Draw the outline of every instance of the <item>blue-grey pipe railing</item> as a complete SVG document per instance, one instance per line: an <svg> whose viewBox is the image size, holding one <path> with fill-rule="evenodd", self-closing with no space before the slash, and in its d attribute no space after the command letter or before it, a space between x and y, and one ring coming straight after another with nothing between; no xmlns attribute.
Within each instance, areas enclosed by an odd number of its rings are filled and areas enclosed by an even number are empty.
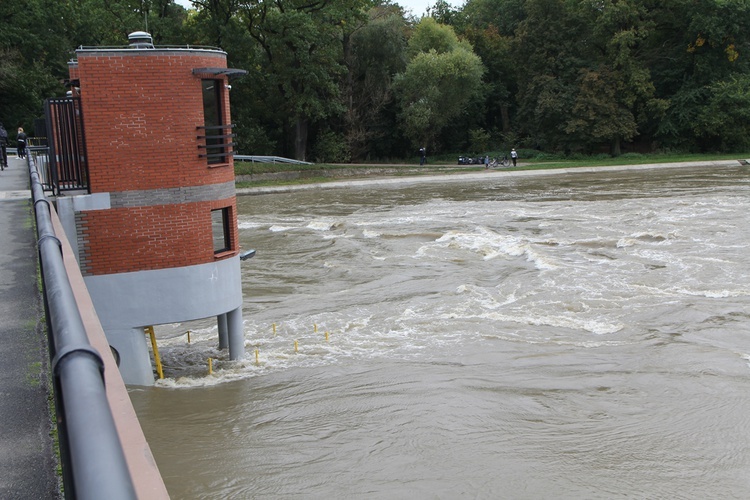
<svg viewBox="0 0 750 500"><path fill-rule="evenodd" d="M66 498L87 500L136 499L135 490L105 391L104 366L101 356L89 343L85 330L64 265L60 241L54 233L49 202L46 197L32 155L28 159L32 195L37 226L38 244L44 289L44 298L50 342L51 365L60 439L60 449Z"/></svg>

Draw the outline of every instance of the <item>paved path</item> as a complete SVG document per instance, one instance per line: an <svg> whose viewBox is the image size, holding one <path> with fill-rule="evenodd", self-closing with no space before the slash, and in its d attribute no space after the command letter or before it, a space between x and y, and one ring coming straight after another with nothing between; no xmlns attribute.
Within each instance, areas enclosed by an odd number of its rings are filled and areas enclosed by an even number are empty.
<svg viewBox="0 0 750 500"><path fill-rule="evenodd" d="M0 499L60 499L51 434L51 417L48 408L48 371L49 361L43 319L43 306L37 284L37 251L28 183L28 172L25 161L9 156L9 168L0 172Z"/></svg>

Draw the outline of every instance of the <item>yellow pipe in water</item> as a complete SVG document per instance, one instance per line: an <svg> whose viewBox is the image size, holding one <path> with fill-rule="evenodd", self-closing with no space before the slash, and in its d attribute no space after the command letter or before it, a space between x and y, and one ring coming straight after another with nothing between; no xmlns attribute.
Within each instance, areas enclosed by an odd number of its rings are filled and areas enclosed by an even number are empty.
<svg viewBox="0 0 750 500"><path fill-rule="evenodd" d="M255 351L255 357L256 365L260 364L259 363L259 349L256 348Z"/></svg>
<svg viewBox="0 0 750 500"><path fill-rule="evenodd" d="M153 326L145 327L145 331L150 337L152 347L154 354L155 363L159 379L164 379L163 368L161 362L159 353L155 337L155 334Z"/></svg>
<svg viewBox="0 0 750 500"><path fill-rule="evenodd" d="M273 335L276 336L276 325L274 322L272 325L273 333Z"/></svg>
<svg viewBox="0 0 750 500"><path fill-rule="evenodd" d="M294 342L294 347L295 353L298 352L298 342L296 339Z"/></svg>
<svg viewBox="0 0 750 500"><path fill-rule="evenodd" d="M329 340L329 333L327 330L325 333L325 339L327 343Z"/></svg>
<svg viewBox="0 0 750 500"><path fill-rule="evenodd" d="M314 324L314 333L318 333L316 332L318 331L317 324Z"/></svg>
<svg viewBox="0 0 750 500"><path fill-rule="evenodd" d="M212 358L208 358L208 374L211 375L213 374L212 362Z"/></svg>

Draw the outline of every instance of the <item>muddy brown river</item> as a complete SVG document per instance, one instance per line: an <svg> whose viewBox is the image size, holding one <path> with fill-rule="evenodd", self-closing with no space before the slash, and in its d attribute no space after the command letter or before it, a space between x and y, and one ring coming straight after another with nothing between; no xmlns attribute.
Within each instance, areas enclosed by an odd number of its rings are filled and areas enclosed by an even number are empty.
<svg viewBox="0 0 750 500"><path fill-rule="evenodd" d="M157 331L167 378L152 388L131 388L130 394L169 491L173 499L278 498L457 499L747 498L750 494L750 174L746 167L708 167L515 177L491 172L483 180L446 179L423 184L373 185L238 197L242 248L256 248L256 257L243 263L246 358L234 363L218 347L214 321L160 326ZM213 357L214 375L206 375L206 359Z"/></svg>

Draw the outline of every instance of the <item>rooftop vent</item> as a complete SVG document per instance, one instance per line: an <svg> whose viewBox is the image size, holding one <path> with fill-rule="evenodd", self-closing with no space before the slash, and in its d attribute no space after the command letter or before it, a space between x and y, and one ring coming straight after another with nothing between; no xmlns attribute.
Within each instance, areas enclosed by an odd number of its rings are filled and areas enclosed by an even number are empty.
<svg viewBox="0 0 750 500"><path fill-rule="evenodd" d="M152 38L150 34L146 32L142 31L137 31L128 35L129 42L131 48L142 49L150 49L154 48Z"/></svg>

